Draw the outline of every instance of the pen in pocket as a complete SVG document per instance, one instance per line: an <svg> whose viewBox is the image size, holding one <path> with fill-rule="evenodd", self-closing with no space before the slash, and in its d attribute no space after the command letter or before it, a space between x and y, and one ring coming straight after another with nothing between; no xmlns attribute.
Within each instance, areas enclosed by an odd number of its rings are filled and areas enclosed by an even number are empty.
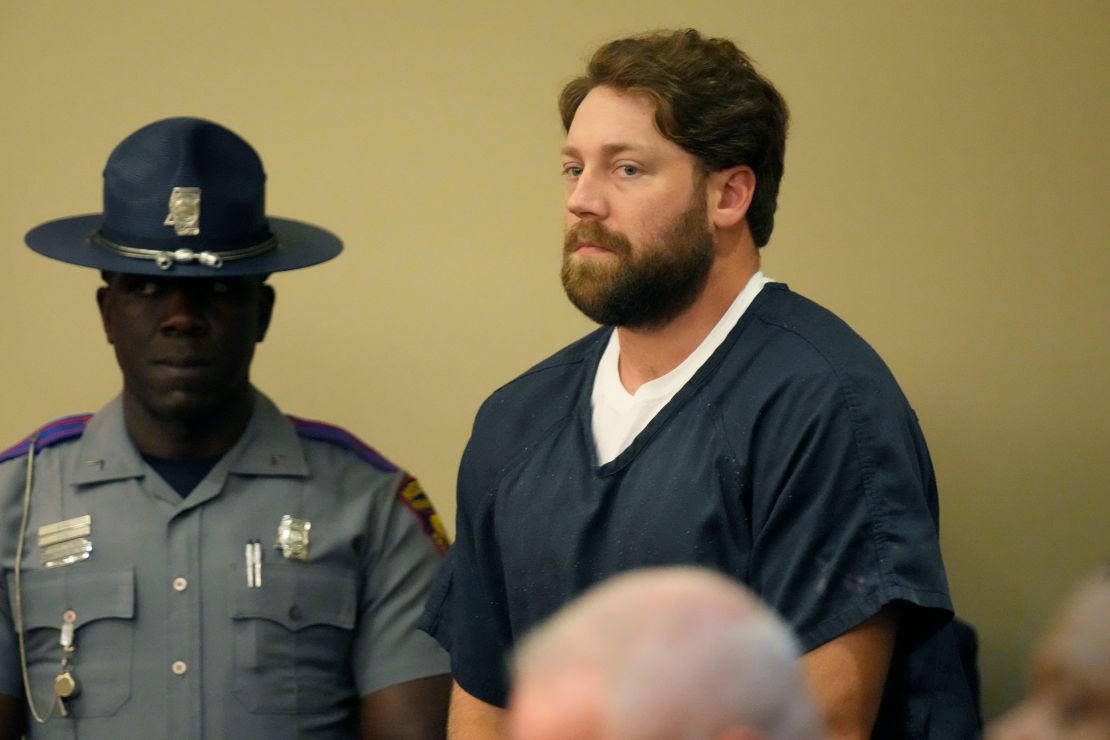
<svg viewBox="0 0 1110 740"><path fill-rule="evenodd" d="M262 573L261 569L262 551L260 540L252 539L245 544L245 564L247 583L248 588L260 588L262 585Z"/></svg>

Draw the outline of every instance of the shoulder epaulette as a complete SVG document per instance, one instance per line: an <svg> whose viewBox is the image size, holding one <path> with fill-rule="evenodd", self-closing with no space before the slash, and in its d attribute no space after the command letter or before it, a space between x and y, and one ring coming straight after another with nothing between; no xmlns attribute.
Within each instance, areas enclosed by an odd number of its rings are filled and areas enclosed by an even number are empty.
<svg viewBox="0 0 1110 740"><path fill-rule="evenodd" d="M400 469L378 452L347 431L339 427L321 422L308 420L292 416L288 416L299 436L309 439L328 442L345 448L353 452L361 459L383 472L391 473L396 472Z"/></svg>
<svg viewBox="0 0 1110 740"><path fill-rule="evenodd" d="M35 449L39 450L69 439L81 436L88 422L92 418L92 414L80 414L65 417L46 424L34 433L15 445L0 453L0 463L25 455L29 448L31 440L35 439Z"/></svg>
<svg viewBox="0 0 1110 740"><path fill-rule="evenodd" d="M389 473L398 472L399 468L375 450L344 429L330 424L288 416L298 435L304 438L332 443L351 451L358 457L381 471ZM404 474L395 493L396 497L416 518L426 536L430 539L441 554L446 552L450 545L449 537L434 507L419 483L412 476Z"/></svg>

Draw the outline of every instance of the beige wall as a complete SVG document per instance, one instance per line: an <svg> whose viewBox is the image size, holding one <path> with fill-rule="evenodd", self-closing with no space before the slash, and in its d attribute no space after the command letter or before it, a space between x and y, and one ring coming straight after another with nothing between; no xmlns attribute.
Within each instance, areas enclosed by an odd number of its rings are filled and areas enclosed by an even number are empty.
<svg viewBox="0 0 1110 740"><path fill-rule="evenodd" d="M240 132L260 150L270 175L270 212L327 224L347 240L347 252L331 265L274 278L280 295L276 323L256 362L256 380L291 412L343 424L419 475L450 522L455 468L477 405L490 390L589 328L563 299L557 278L560 221L556 92L600 40L627 32L687 24L740 41L785 93L794 115L778 228L765 256L765 271L840 313L882 352L914 403L930 441L942 489L946 557L958 609L981 629L986 708L991 715L1018 695L1028 645L1054 602L1078 573L1108 559L1108 297L1109 11L1105 2L748 2L571 0L537 9L527 3L303 2L9 2L0 5L0 199L2 375L7 394L0 438L13 441L48 418L99 407L118 386L117 374L92 306L95 273L46 261L21 246L24 231L41 220L99 209L99 173L110 150L126 133L161 116L188 114L210 117Z"/></svg>

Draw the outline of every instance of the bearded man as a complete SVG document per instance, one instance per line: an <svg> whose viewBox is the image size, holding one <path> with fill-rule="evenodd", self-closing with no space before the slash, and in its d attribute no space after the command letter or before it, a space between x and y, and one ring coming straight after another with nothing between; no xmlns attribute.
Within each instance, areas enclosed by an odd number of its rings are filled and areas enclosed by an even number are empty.
<svg viewBox="0 0 1110 740"><path fill-rule="evenodd" d="M760 273L760 250L771 237L789 114L781 96L733 43L687 30L616 40L597 50L584 76L567 84L559 103L566 134L561 166L566 183L563 282L571 302L603 327L552 356L499 390L482 406L460 468L456 546L429 600L423 626L451 651L454 680L449 736L457 740L503 736L507 653L521 635L592 585L624 570L667 564L707 565L740 581L778 612L796 632L804 653L801 664L831 738L966 738L978 735L975 707L950 627L952 608L939 546L936 482L917 418L881 358L839 318Z"/></svg>

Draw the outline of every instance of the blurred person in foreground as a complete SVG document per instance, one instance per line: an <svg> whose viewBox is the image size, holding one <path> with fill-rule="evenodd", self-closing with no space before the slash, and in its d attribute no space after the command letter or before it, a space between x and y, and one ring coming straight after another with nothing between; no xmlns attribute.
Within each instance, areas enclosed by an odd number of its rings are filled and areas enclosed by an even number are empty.
<svg viewBox="0 0 1110 740"><path fill-rule="evenodd" d="M817 716L797 665L798 646L785 624L735 581L704 569L677 567L639 570L614 577L574 601L524 639L514 659L514 686L508 714L509 737L513 740L814 740L821 738Z"/></svg>
<svg viewBox="0 0 1110 740"><path fill-rule="evenodd" d="M991 728L989 740L1110 740L1110 570L1086 579L1068 598L1034 653L1032 668L1033 687L1027 697Z"/></svg>

